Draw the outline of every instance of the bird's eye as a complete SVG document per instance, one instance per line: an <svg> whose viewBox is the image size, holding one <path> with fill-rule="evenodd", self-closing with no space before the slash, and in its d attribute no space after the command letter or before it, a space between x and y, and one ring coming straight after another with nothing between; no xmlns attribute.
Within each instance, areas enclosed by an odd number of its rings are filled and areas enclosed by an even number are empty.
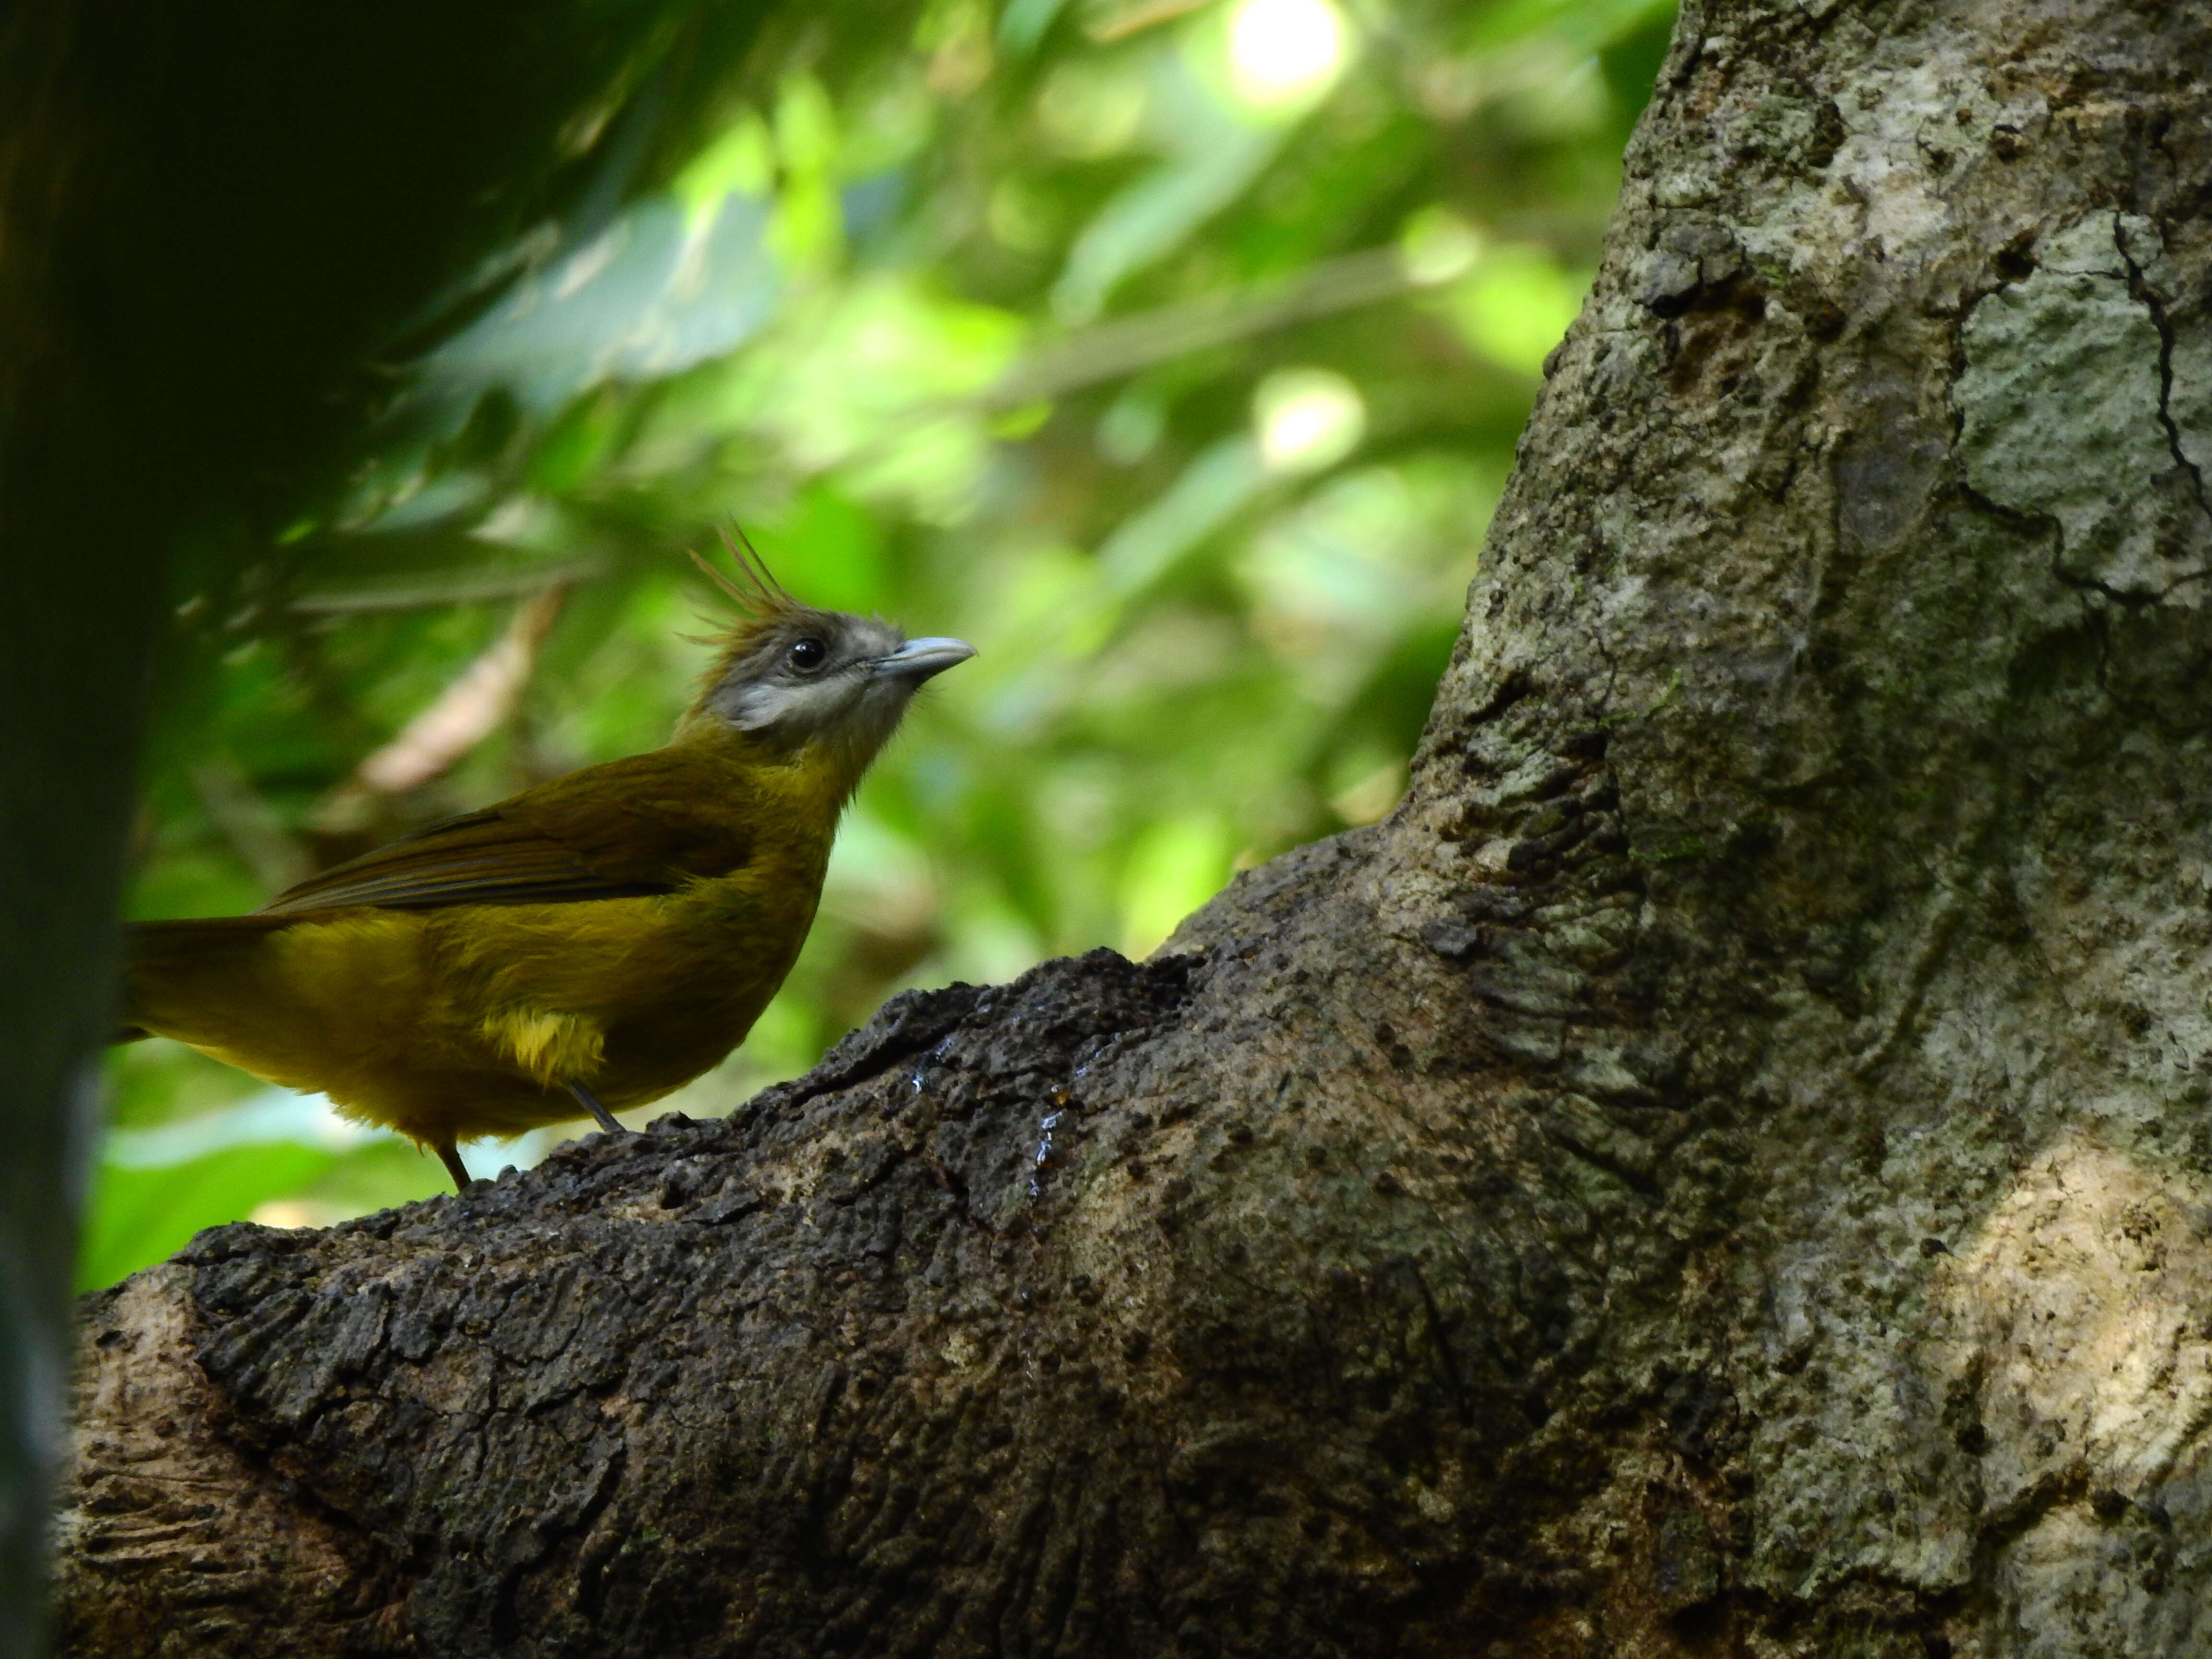
<svg viewBox="0 0 2212 1659"><path fill-rule="evenodd" d="M821 667L828 659L828 648L823 641L811 637L794 641L788 648L787 659L793 670L802 672L811 672Z"/></svg>

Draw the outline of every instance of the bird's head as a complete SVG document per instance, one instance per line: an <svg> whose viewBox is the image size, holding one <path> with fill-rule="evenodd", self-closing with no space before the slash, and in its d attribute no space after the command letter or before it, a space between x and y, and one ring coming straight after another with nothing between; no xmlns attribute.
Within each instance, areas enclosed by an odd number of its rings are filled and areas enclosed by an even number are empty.
<svg viewBox="0 0 2212 1659"><path fill-rule="evenodd" d="M741 608L738 620L712 641L721 648L684 725L688 731L710 721L777 757L817 756L848 775L848 789L892 734L915 692L924 682L975 653L964 641L939 637L912 639L884 620L805 606L781 587L755 553L724 537L736 574L735 578L694 556L701 568Z"/></svg>

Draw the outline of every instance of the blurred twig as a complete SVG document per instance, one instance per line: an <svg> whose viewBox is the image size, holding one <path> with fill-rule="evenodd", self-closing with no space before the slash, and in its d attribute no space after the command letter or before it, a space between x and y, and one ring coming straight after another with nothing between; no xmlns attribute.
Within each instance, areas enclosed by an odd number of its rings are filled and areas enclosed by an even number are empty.
<svg viewBox="0 0 2212 1659"><path fill-rule="evenodd" d="M1385 246L1343 256L1314 265L1294 287L1278 293L1240 291L1206 297L1115 320L1085 330L1014 365L982 394L981 402L994 409L1011 409L1128 374L1159 362L1342 311L1391 300L1428 285L1410 272L1400 249Z"/></svg>
<svg viewBox="0 0 2212 1659"><path fill-rule="evenodd" d="M494 568L474 571L456 571L410 585L389 584L299 594L290 600L289 608L296 614L338 615L433 608L562 590L601 574L603 567L598 561L582 560L524 568Z"/></svg>
<svg viewBox="0 0 2212 1659"><path fill-rule="evenodd" d="M1109 8L1103 6L1091 8L1093 14L1084 23L1084 32L1094 43L1109 44L1184 15L1200 8L1207 0L1135 0L1134 3Z"/></svg>
<svg viewBox="0 0 2212 1659"><path fill-rule="evenodd" d="M539 647L556 619L571 585L564 580L544 588L520 608L500 639L477 657L445 691L389 742L364 759L353 775L352 786L378 795L394 795L417 788L444 774L510 717L534 668Z"/></svg>
<svg viewBox="0 0 2212 1659"><path fill-rule="evenodd" d="M563 580L542 588L518 609L505 631L397 735L368 756L346 779L325 795L310 814L306 830L322 866L343 862L451 810L414 795L448 771L512 716L534 671L540 646L556 619L571 585Z"/></svg>
<svg viewBox="0 0 2212 1659"><path fill-rule="evenodd" d="M281 891L309 874L310 857L233 756L220 750L191 767L188 778L205 814L265 891Z"/></svg>

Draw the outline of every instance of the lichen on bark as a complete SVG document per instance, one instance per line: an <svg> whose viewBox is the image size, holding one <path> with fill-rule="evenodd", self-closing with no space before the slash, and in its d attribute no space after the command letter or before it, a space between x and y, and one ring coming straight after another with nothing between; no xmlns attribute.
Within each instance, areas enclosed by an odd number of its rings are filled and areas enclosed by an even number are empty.
<svg viewBox="0 0 2212 1659"><path fill-rule="evenodd" d="M1245 875L1145 965L1102 955L895 1004L811 1075L733 1119L579 1148L532 1175L317 1236L228 1229L88 1308L84 1419L64 1607L79 1651L532 1653L2183 1655L2208 1588L2204 1190L2212 1176L2212 793L2198 464L2212 275L2212 20L2197 8L2048 3L1690 6L1635 146L1601 276L1550 371L1403 803L1388 822Z"/></svg>
<svg viewBox="0 0 2212 1659"><path fill-rule="evenodd" d="M2162 321L2166 300L2149 286L2130 243L2163 266L2154 226L2096 211L2043 239L2031 274L1981 299L1967 315L1962 337L1966 365L1954 388L1961 422L1961 466L1968 484L1991 502L2020 514L2051 519L2059 535L2058 569L2124 600L2197 601L2192 588L2212 572L2212 521L2196 458L2212 440L2194 408L2177 424L2170 395L2175 359L2193 368L2212 347L2194 322L2181 342Z"/></svg>

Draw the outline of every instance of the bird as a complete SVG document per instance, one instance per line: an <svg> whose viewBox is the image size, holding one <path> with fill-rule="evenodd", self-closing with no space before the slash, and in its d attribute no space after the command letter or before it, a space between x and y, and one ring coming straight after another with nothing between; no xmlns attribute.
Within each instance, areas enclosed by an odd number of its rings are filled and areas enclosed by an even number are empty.
<svg viewBox="0 0 2212 1659"><path fill-rule="evenodd" d="M141 922L128 930L120 1041L166 1036L270 1083L325 1096L343 1116L394 1130L437 1154L460 1192L471 1182L457 1143L588 1115L610 1133L622 1129L612 1113L659 1099L717 1064L742 1042L793 966L811 927L841 813L924 682L975 654L961 639L907 636L890 622L805 605L781 586L757 554L724 535L735 576L691 556L738 608L695 697L664 747L559 775L489 806L442 820L295 884L248 915Z"/></svg>

